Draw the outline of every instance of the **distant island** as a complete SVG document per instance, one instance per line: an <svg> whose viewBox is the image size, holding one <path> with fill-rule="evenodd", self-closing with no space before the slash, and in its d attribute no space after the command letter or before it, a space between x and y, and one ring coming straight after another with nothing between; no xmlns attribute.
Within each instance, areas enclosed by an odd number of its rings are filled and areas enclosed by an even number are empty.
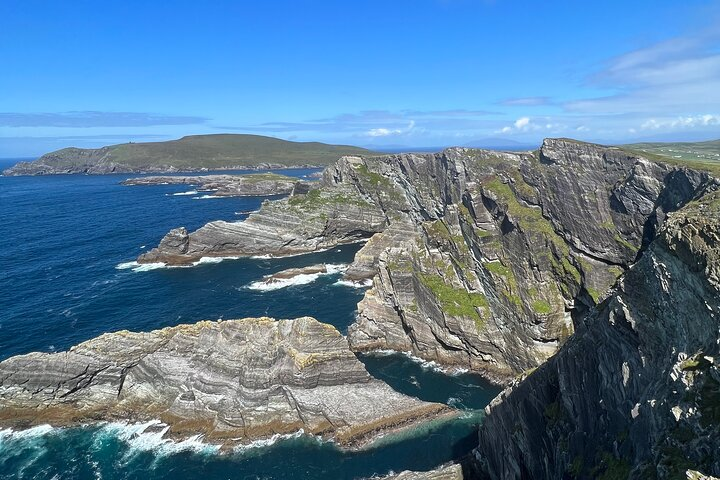
<svg viewBox="0 0 720 480"><path fill-rule="evenodd" d="M333 145L316 142L293 142L265 136L242 134L190 135L176 140L160 142L127 143L92 149L70 147L48 153L31 162L21 162L4 171L2 175L95 174L128 173L165 173L236 169L271 169L295 167L325 166L345 155L366 155L375 153L367 149L344 145Z"/></svg>

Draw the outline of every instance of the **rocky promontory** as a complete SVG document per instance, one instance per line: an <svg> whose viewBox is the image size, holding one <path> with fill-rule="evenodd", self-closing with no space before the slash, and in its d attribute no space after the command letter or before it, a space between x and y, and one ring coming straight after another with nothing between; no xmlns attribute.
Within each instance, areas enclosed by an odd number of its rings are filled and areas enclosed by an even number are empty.
<svg viewBox="0 0 720 480"><path fill-rule="evenodd" d="M137 143L132 142L95 148L83 148L69 147L48 153L31 162L21 162L3 172L4 175L99 174L134 173L162 173L195 172L214 170L306 168L329 165L343 155L358 154L372 154L372 152L362 148L344 145L333 145L314 142L294 142L266 136L243 134L188 135L176 140Z"/></svg>
<svg viewBox="0 0 720 480"><path fill-rule="evenodd" d="M333 327L308 317L293 320L254 318L180 325L146 333L120 332L106 334L59 353L34 353L13 357L0 363L0 427L22 428L47 423L58 426L83 424L111 420L144 421L158 419L169 426L168 436L179 438L201 434L205 440L228 446L301 430L333 440L343 447L361 447L376 434L432 416L452 411L444 405L424 402L398 393L386 384L371 377L349 348L346 339Z"/></svg>
<svg viewBox="0 0 720 480"><path fill-rule="evenodd" d="M344 275L349 281L373 280L358 308L358 317L347 334L354 351L389 349L409 352L424 359L478 371L495 382L505 384L523 372L546 362L572 334L579 320L607 297L611 288L661 228L668 214L718 187L719 182L707 172L661 162L621 149L563 139L547 139L536 152L512 153L454 147L437 154L405 154L370 157L347 156L326 169L317 188L277 201L266 201L260 210L241 222L212 222L192 233L180 228L169 233L156 248L138 258L138 262L191 263L204 256L286 255L318 251L344 243L368 240Z"/></svg>
<svg viewBox="0 0 720 480"><path fill-rule="evenodd" d="M309 190L309 183L293 177L271 173L256 173L258 174L235 175L209 175L187 176L150 176L131 178L120 183L124 185L132 186L167 185L192 185L202 191L209 192L216 196L262 196L287 195L294 192L303 193Z"/></svg>

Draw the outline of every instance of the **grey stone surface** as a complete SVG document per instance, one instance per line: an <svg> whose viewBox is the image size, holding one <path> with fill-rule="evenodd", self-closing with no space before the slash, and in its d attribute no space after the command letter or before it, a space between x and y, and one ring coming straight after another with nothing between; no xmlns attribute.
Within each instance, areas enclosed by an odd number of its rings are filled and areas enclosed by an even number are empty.
<svg viewBox="0 0 720 480"><path fill-rule="evenodd" d="M720 473L720 349L720 193L713 192L669 215L657 236L624 275L606 300L579 324L575 335L544 365L500 394L487 409L488 415L480 431L480 444L476 452L477 464L488 479L542 478L546 479L579 478L684 478L688 469L716 476Z"/></svg>
<svg viewBox="0 0 720 480"><path fill-rule="evenodd" d="M211 192L216 196L261 196L286 195L302 188L297 185L308 183L293 177L270 173L262 173L258 174L234 175L207 175L185 176L149 176L133 178L123 181L122 184L131 186L162 185L170 184L177 185L190 185L195 186L201 190Z"/></svg>
<svg viewBox="0 0 720 480"><path fill-rule="evenodd" d="M425 359L480 372L497 383L506 383L517 375L548 360L573 332L575 322L606 297L618 277L635 261L638 251L654 237L668 213L718 187L718 181L706 173L650 161L619 149L561 139L547 139L537 152L509 153L455 147L437 154L404 154L373 157L344 157L324 171L320 186L310 192L263 204L261 210L242 222L213 222L188 235L187 249L174 232L159 247L139 257L140 262L190 263L203 256L286 255L310 252L369 238L345 274L347 280L374 282L359 305L359 317L349 330L349 341L354 350L392 349L406 351Z"/></svg>
<svg viewBox="0 0 720 480"><path fill-rule="evenodd" d="M0 426L25 427L38 424L69 425L116 419L139 421L159 419L170 426L169 435L179 437L203 434L205 440L230 445L300 430L333 439L346 448L361 446L379 432L450 411L445 405L424 402L398 393L381 381L372 378L348 347L346 339L333 327L308 317L293 320L251 319L208 322L171 327L147 333L119 332L106 334L59 353L34 353L10 358L0 363Z"/></svg>

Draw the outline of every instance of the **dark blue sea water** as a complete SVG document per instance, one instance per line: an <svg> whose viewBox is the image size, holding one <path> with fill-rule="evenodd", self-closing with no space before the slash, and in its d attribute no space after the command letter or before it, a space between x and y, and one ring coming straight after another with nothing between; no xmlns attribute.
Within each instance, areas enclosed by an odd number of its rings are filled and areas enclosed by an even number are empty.
<svg viewBox="0 0 720 480"><path fill-rule="evenodd" d="M323 262L340 265L350 263L358 246L346 246L320 253L281 259L243 259L203 264L193 267L136 271L126 266L140 253L156 245L168 230L181 225L193 230L214 219L238 220L259 207L264 198L231 198L203 199L201 194L173 195L191 190L185 186L126 187L118 184L129 175L85 176L0 177L0 359L30 351L60 351L105 332L126 329L139 331L201 320L266 315L282 319L311 315L344 331L352 321L364 290L338 284L339 274L321 276L311 282L270 291L253 290L247 287L271 272ZM467 410L460 420L434 422L396 436L387 436L367 451L351 453L339 451L334 445L303 436L279 439L273 443L230 454L218 454L213 447L197 441L172 443L143 430L143 426L108 425L67 429L40 427L25 432L0 431L0 478L206 478L356 478L406 469L428 469L465 454L475 443L475 427L482 416L478 413L498 391L471 375L449 376L400 355L362 356L369 371L403 393L434 401L441 401ZM310 170L289 170L282 173L299 176L310 174Z"/></svg>

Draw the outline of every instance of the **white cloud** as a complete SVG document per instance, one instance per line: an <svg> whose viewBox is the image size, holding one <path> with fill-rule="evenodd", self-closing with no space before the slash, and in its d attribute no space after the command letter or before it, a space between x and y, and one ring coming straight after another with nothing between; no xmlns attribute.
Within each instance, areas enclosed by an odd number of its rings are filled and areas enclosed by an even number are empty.
<svg viewBox="0 0 720 480"><path fill-rule="evenodd" d="M527 128L529 126L530 122L530 118L528 117L522 117L517 120L514 123L515 128L519 130L523 130Z"/></svg>
<svg viewBox="0 0 720 480"><path fill-rule="evenodd" d="M717 27L711 31L672 39L630 52L611 60L606 67L589 78L590 84L608 91L607 95L594 98L580 99L568 102L564 106L568 111L598 114L617 113L633 113L640 114L657 113L685 115L708 109L708 105L720 106L720 36Z"/></svg>
<svg viewBox="0 0 720 480"><path fill-rule="evenodd" d="M675 129L686 128L704 127L720 125L720 115L704 114L705 115L685 116L680 116L675 118L665 119L660 119L652 118L644 122L639 129L646 130Z"/></svg>
<svg viewBox="0 0 720 480"><path fill-rule="evenodd" d="M399 129L377 128L373 128L366 132L366 136L373 137L381 137L398 136L406 134L411 132L415 127L415 121L411 121L406 128Z"/></svg>

